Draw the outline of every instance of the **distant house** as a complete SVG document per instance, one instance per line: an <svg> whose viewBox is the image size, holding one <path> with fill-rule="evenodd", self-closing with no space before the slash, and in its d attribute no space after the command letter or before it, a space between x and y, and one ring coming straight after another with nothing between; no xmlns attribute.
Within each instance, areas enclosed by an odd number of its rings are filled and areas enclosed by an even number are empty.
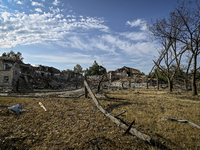
<svg viewBox="0 0 200 150"><path fill-rule="evenodd" d="M118 69L114 71L110 71L109 70L108 75L111 80L111 81L120 79L128 77L134 77L132 76L140 74L140 71L137 69L132 68L124 66L124 67Z"/></svg>
<svg viewBox="0 0 200 150"><path fill-rule="evenodd" d="M135 75L140 74L140 71L137 69L132 68L124 66L125 67L120 68L115 71L118 73L124 73L125 78L126 77L129 77Z"/></svg>

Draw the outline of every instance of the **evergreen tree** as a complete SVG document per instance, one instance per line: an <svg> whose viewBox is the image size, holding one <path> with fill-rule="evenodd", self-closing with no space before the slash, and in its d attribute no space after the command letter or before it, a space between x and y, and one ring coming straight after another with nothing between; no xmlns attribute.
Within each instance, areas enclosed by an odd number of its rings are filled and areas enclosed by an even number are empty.
<svg viewBox="0 0 200 150"><path fill-rule="evenodd" d="M96 62L96 59L91 67L89 67L88 74L91 75L101 75L107 72L106 70L107 69L102 66L97 64L99 63Z"/></svg>

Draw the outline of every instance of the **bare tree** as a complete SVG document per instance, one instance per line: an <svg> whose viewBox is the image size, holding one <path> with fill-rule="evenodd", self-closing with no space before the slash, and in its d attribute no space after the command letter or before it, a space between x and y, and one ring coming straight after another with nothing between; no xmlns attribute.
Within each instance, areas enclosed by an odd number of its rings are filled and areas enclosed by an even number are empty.
<svg viewBox="0 0 200 150"><path fill-rule="evenodd" d="M182 65L179 66L177 73L175 76L175 80L179 83L177 84L181 84L184 85L184 90L188 90L189 84L188 86L190 74L189 71L190 71L193 58L193 56L191 52L190 51L186 51L188 52L183 54L186 60L184 60Z"/></svg>
<svg viewBox="0 0 200 150"><path fill-rule="evenodd" d="M200 43L200 14L199 9L200 11L199 2L197 1L193 2L189 1L184 1L177 7L176 7L174 11L170 13L170 18L169 16L168 20L164 19L157 19L149 28L155 37L162 37L174 40L174 41L182 43L185 47L185 49L187 49L192 52L193 58L192 83L192 95L197 95L196 78L195 79L196 74L197 64L197 57L200 53L199 49Z"/></svg>
<svg viewBox="0 0 200 150"><path fill-rule="evenodd" d="M155 72L157 83L157 90L159 90L159 80L158 73L158 69L156 67Z"/></svg>
<svg viewBox="0 0 200 150"><path fill-rule="evenodd" d="M176 10L173 14L174 17L179 18L182 23L182 27L178 29L182 32L181 36L177 37L176 39L187 45L193 56L193 61L192 80L192 95L197 95L196 78L197 60L197 56L199 55L200 51L199 52L200 38L200 15L199 13L200 7L192 8L190 7L192 3L190 2L189 4L185 2L183 2ZM197 4L196 6L200 6L198 4L198 1L194 2Z"/></svg>
<svg viewBox="0 0 200 150"><path fill-rule="evenodd" d="M163 47L160 52L161 56L165 51L164 60L164 61L166 68L165 68L160 64L158 64L155 60L154 62L155 64L162 73L167 79L168 80L168 84L169 92L172 92L173 83L172 82L173 78L175 74L176 70L173 72L171 72L170 68L174 60L173 57L173 52L171 48L172 44L171 40L169 39L167 39L163 38L162 45Z"/></svg>

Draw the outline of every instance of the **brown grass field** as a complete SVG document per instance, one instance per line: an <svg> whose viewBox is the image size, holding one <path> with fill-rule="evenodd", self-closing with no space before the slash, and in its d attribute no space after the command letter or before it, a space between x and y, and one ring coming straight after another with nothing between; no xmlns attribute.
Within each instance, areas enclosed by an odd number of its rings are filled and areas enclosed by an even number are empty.
<svg viewBox="0 0 200 150"><path fill-rule="evenodd" d="M114 123L107 118L99 111L90 97L86 99L84 96L77 98L27 98L5 97L0 97L0 149L7 149L11 150L18 149L68 149L107 149L111 150L124 149L128 150L131 149L164 149L159 145L164 145L166 149L187 149L196 150L200 149L200 129L194 127L187 123L183 123L167 120L162 120L162 117L169 117L179 119L187 120L200 126L200 96L191 97L191 92L183 92L178 90L174 90L173 93L168 93L167 90L156 90L152 88L148 89L142 88L136 88L134 89L122 89L124 90L113 89L101 91L100 94L106 93L110 97L114 97L114 99L102 98L98 98L99 101L105 109L115 115L120 114L124 109L127 112L118 117L128 124L135 120L133 127L150 136L159 144L154 145L154 146L144 142L132 135L128 134L124 135L125 130L120 128ZM22 107L27 111L17 115L10 111L7 114L7 107L15 105L21 103L22 103ZM40 107L39 102L41 102L46 107L47 111Z"/></svg>

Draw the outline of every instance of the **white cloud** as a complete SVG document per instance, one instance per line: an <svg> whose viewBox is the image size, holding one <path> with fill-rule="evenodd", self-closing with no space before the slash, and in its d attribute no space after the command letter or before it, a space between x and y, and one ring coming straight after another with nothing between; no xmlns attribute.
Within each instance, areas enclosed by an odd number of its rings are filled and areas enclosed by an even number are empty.
<svg viewBox="0 0 200 150"><path fill-rule="evenodd" d="M59 13L60 13L60 9L58 8L54 9L53 7L49 7L50 11L52 11L54 14Z"/></svg>
<svg viewBox="0 0 200 150"><path fill-rule="evenodd" d="M78 49L84 51L96 51L96 52L100 51L104 51L106 53L113 55L120 55L114 50L116 50L114 46L107 44L104 40L103 41L101 37L93 38L82 38L79 36L69 36L64 43L64 41L60 42L62 41L59 41L57 42L59 46L60 45L64 47L70 47L76 49Z"/></svg>
<svg viewBox="0 0 200 150"><path fill-rule="evenodd" d="M115 47L119 48L123 53L130 55L134 55L138 57L144 57L144 54L149 55L153 55L157 53L157 52L154 47L155 44L150 42L142 42L132 43L126 40L123 40L118 37L116 37L112 35L106 34L108 35L103 35L102 38L103 39L114 46Z"/></svg>
<svg viewBox="0 0 200 150"><path fill-rule="evenodd" d="M81 21L79 17L74 17L73 22L69 22L68 18L63 15L64 14L56 13L56 14L48 12L48 13L45 12L42 14L37 13L28 15L24 13L20 13L16 11L15 13L10 13L6 12L0 13L0 22L1 20L0 29L0 48L9 48L14 47L17 45L27 45L37 43L44 43L50 41L54 41L54 43L58 43L58 41L64 41L63 45L67 46L76 47L80 49L86 49L91 47L88 45L84 45L84 41L74 37L72 35L79 32L86 33L91 29L102 30L108 30L109 28L104 25L104 21L100 18L95 18L89 17L85 18L85 21ZM70 38L65 44L65 38L69 35L73 37L75 43L69 45ZM41 8L36 8L35 11L42 12Z"/></svg>
<svg viewBox="0 0 200 150"><path fill-rule="evenodd" d="M41 8L36 8L35 11L40 12L42 12Z"/></svg>
<svg viewBox="0 0 200 150"><path fill-rule="evenodd" d="M136 19L138 20L131 21L133 22L127 21L127 24L131 26L132 27L136 26L140 26L140 25L145 23L146 22L141 19Z"/></svg>
<svg viewBox="0 0 200 150"><path fill-rule="evenodd" d="M145 32L125 32L123 33L119 33L119 35L123 36L129 39L134 41L137 40L146 40L147 38L147 36Z"/></svg>
<svg viewBox="0 0 200 150"><path fill-rule="evenodd" d="M2 16L3 20L6 21L10 19L8 18L12 15L11 14L7 12L3 12L1 16Z"/></svg>
<svg viewBox="0 0 200 150"><path fill-rule="evenodd" d="M57 18L61 18L65 15L59 14L58 14L54 17Z"/></svg>
<svg viewBox="0 0 200 150"><path fill-rule="evenodd" d="M0 5L1 8L9 8L6 6Z"/></svg>
<svg viewBox="0 0 200 150"><path fill-rule="evenodd" d="M45 0L41 0L44 2L45 2Z"/></svg>
<svg viewBox="0 0 200 150"><path fill-rule="evenodd" d="M66 42L73 48L75 48L81 50L92 50L92 48L87 42L83 41L84 40L76 36L72 36L74 37L70 37L69 40L68 38L69 42Z"/></svg>
<svg viewBox="0 0 200 150"><path fill-rule="evenodd" d="M57 0L56 0L52 3L52 4L56 6L61 2Z"/></svg>
<svg viewBox="0 0 200 150"><path fill-rule="evenodd" d="M39 6L44 7L43 3L40 3L32 1L31 5L34 6Z"/></svg>
<svg viewBox="0 0 200 150"><path fill-rule="evenodd" d="M22 5L23 3L21 1L17 1L17 5L18 4Z"/></svg>
<svg viewBox="0 0 200 150"><path fill-rule="evenodd" d="M63 53L60 55L46 55L48 54L42 55L32 55L26 54L24 55L26 59L36 59L40 60L42 59L43 61L57 63L68 63L83 64L92 63L92 56L90 55L86 55L79 53Z"/></svg>
<svg viewBox="0 0 200 150"><path fill-rule="evenodd" d="M130 27L135 27L140 26L141 31L142 30L146 30L147 29L146 25L146 21L145 21L141 19L136 19L138 20L128 21L127 20L126 24L132 26Z"/></svg>

